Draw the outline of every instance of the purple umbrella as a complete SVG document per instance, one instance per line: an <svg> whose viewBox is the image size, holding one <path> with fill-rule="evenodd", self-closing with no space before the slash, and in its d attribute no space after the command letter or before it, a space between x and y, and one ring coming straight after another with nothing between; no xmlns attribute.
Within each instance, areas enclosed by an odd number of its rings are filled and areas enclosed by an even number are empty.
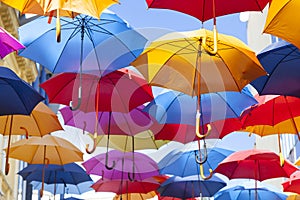
<svg viewBox="0 0 300 200"><path fill-rule="evenodd" d="M2 59L7 55L14 51L25 48L25 46L20 43L20 42L4 29L5 28L0 27L0 58Z"/></svg>
<svg viewBox="0 0 300 200"><path fill-rule="evenodd" d="M158 176L159 174L157 163L152 159L146 155L141 153L135 152L122 152L117 150L113 150L108 152L111 161L110 163L114 162L114 168L111 170L106 168L107 160L106 153L100 154L86 161L82 164L86 170L88 174L100 175L104 178L110 179L112 180L116 179L131 180L131 181L135 180L140 181L153 176Z"/></svg>

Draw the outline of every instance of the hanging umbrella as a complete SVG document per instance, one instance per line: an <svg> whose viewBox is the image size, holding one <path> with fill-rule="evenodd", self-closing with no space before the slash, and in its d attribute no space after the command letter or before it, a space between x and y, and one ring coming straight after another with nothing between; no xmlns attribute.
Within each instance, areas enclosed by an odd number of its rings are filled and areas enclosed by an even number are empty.
<svg viewBox="0 0 300 200"><path fill-rule="evenodd" d="M176 0L178 1L158 0L146 0L149 8L154 8L169 9L178 11L192 16L198 19L203 22L210 19L220 16L247 11L262 11L269 1L270 0L249 0L242 3L238 1L230 1L230 2L222 0L200 0L184 1Z"/></svg>
<svg viewBox="0 0 300 200"><path fill-rule="evenodd" d="M158 196L158 200L181 200L181 198L171 197L166 197L160 196L158 193L157 198ZM188 198L185 200L196 200L199 198Z"/></svg>
<svg viewBox="0 0 300 200"><path fill-rule="evenodd" d="M300 188L299 190L300 182L300 172L299 170L295 172L289 177L289 178L282 183L284 193L285 192L292 192L300 194Z"/></svg>
<svg viewBox="0 0 300 200"><path fill-rule="evenodd" d="M254 188L247 188L243 186L236 186L220 191L214 195L214 199L217 200L244 200L263 199L281 200L285 200L287 197L287 195L281 192L276 190L272 190L264 187Z"/></svg>
<svg viewBox="0 0 300 200"><path fill-rule="evenodd" d="M16 114L29 115L37 104L44 99L34 88L24 81L17 76L12 70L5 67L0 67L0 82L1 86L0 99L0 115L7 115Z"/></svg>
<svg viewBox="0 0 300 200"><path fill-rule="evenodd" d="M25 48L25 46L20 43L20 42L4 29L5 28L0 27L0 58L3 59L4 57L12 52Z"/></svg>
<svg viewBox="0 0 300 200"><path fill-rule="evenodd" d="M83 153L76 147L72 144L66 140L50 135L46 135L42 137L31 137L27 139L23 139L11 144L10 151L10 157L24 161L30 164L53 164L62 165L74 162L83 160ZM41 197L43 194L44 186L44 179L42 179ZM44 177L45 167L44 168L42 178ZM23 153L26 152L26 154Z"/></svg>
<svg viewBox="0 0 300 200"><path fill-rule="evenodd" d="M257 56L265 70L269 73L267 74L269 75L260 77L251 83L256 89L260 95L274 94L281 95L300 97L300 90L297 86L299 85L299 79L298 66L300 62L300 53L299 49L295 46L285 41L280 41L270 45L260 52ZM285 83L283 87L283 83Z"/></svg>
<svg viewBox="0 0 300 200"><path fill-rule="evenodd" d="M146 106L144 110L156 118L158 122L163 123L186 124L195 125L196 118L197 102L197 97L192 97L183 93L178 92L174 91L169 91L158 96ZM239 117L242 112L247 108L257 103L253 96L248 92L245 88L242 93L238 92L220 92L204 94L201 95L201 111L202 119L201 124L206 124L212 122L229 118L235 118Z"/></svg>
<svg viewBox="0 0 300 200"><path fill-rule="evenodd" d="M222 188L226 186L226 183L215 175L209 180L202 180L199 175L195 175L193 176L181 177L175 176L171 177L162 183L161 185L157 190L160 194L160 196L166 196L180 198L182 199L198 197L211 197L218 191Z"/></svg>
<svg viewBox="0 0 300 200"><path fill-rule="evenodd" d="M128 112L142 104L152 100L153 96L151 88L145 80L139 74L127 69L121 69L108 74L108 75L102 77L91 74L82 74L82 97L79 109L85 112L103 111ZM78 105L77 99L78 95L76 90L79 86L80 83L79 74L75 73L61 73L49 79L40 85L46 92L51 103L57 103L67 105L72 101L76 105Z"/></svg>
<svg viewBox="0 0 300 200"><path fill-rule="evenodd" d="M159 187L160 183L159 183L153 178L149 178L142 181L140 181L120 180L101 179L92 185L92 188L97 192L113 192L119 195L121 194L132 193L147 193L155 190Z"/></svg>
<svg viewBox="0 0 300 200"><path fill-rule="evenodd" d="M239 178L246 178L253 179L261 181L266 180L271 178L284 177L288 177L297 170L297 167L293 165L293 164L286 160L283 166L280 165L280 157L275 153L270 151L262 150L253 149L249 150L239 151L230 155L221 162L220 162L218 166L213 172L220 173L226 176L230 179Z"/></svg>
<svg viewBox="0 0 300 200"><path fill-rule="evenodd" d="M117 150L113 150L106 153L99 154L93 157L86 161L82 164L85 168L88 174L93 174L102 176L103 178L112 179L119 179L135 181L137 180L140 181L150 177L159 175L157 163L152 159L145 154L136 152L121 152ZM108 167L112 165L114 167Z"/></svg>
<svg viewBox="0 0 300 200"><path fill-rule="evenodd" d="M145 194L143 193L127 193L124 195L117 195L112 199L115 200L144 200L154 198L156 196L156 192L155 191L151 191L151 192Z"/></svg>
<svg viewBox="0 0 300 200"><path fill-rule="evenodd" d="M6 158L6 163L5 172L7 176L9 169L9 165L8 161L9 157L11 138L12 135L25 135L27 139L29 135L30 136L43 136L52 132L59 130L63 130L63 129L55 113L43 103L41 101L32 111L30 115L6 115L0 116L0 127L1 134L5 136L7 135L9 136L8 141L7 151Z"/></svg>
<svg viewBox="0 0 300 200"><path fill-rule="evenodd" d="M300 48L300 41L298 38L298 34L300 31L296 18L297 20L300 16L298 10L300 7L300 3L296 0L271 0L270 5L263 33L268 33L283 39L293 44L299 48Z"/></svg>
<svg viewBox="0 0 300 200"><path fill-rule="evenodd" d="M161 174L169 174L184 177L195 175L199 175L201 170L199 164L197 160L199 160L201 156L204 157L203 153L200 153L203 155L199 155L199 151L197 150L184 151L180 151L176 149L167 154L162 160L160 160L158 164ZM228 156L234 152L226 149L214 147L216 148L207 149L207 161L203 164L202 169L201 175L205 177L206 176L210 175L209 170L214 170L220 162Z"/></svg>

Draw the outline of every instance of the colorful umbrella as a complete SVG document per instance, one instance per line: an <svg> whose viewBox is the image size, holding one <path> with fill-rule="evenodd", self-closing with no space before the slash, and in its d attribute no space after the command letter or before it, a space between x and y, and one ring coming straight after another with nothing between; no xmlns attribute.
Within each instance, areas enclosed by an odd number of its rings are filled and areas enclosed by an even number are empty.
<svg viewBox="0 0 300 200"><path fill-rule="evenodd" d="M265 70L269 73L267 74L269 75L260 77L251 83L261 95L272 94L291 96L300 97L300 89L298 88L299 82L299 71L298 66L300 62L300 53L299 49L295 46L285 41L280 41L270 45L260 52L257 56ZM283 87L283 83L285 83Z"/></svg>
<svg viewBox="0 0 300 200"><path fill-rule="evenodd" d="M20 42L4 29L5 28L0 27L0 58L3 59L4 57L12 52L25 48L25 46L20 43Z"/></svg>
<svg viewBox="0 0 300 200"><path fill-rule="evenodd" d="M9 152L11 140L11 135L25 135L27 139L29 135L30 136L43 136L52 132L59 130L63 130L63 129L55 113L43 103L41 101L32 111L30 115L8 115L0 116L0 127L1 134L9 136L8 141L7 151L6 158L6 164L5 173L8 174L9 170L9 165L8 161L9 157Z"/></svg>
<svg viewBox="0 0 300 200"><path fill-rule="evenodd" d="M299 170L295 172L289 177L289 178L282 183L284 193L285 192L292 192L300 194L300 188L299 190L300 182L300 172Z"/></svg>
<svg viewBox="0 0 300 200"><path fill-rule="evenodd" d="M155 191L151 191L151 192L145 194L141 193L127 193L124 195L117 195L112 199L115 200L144 200L154 198L156 196L156 192Z"/></svg>
<svg viewBox="0 0 300 200"><path fill-rule="evenodd" d="M122 69L110 73L107 75L102 77L91 74L82 74L82 92L81 97L83 98L77 100L78 94L76 90L79 86L80 83L79 74L75 73L61 73L51 78L40 85L46 92L51 103L56 103L68 105L72 102L76 105L79 105L79 109L85 112L104 111L124 112L128 112L142 104L152 100L153 96L151 88L143 77L132 71L127 69Z"/></svg>
<svg viewBox="0 0 300 200"><path fill-rule="evenodd" d="M222 161L228 156L234 152L226 149L214 147L216 148L207 149L207 155L206 160L200 170L200 167L197 161L201 156L204 157L203 152L200 156L198 150L192 150L184 152L177 149L172 151L165 156L162 160L160 160L158 164L161 174L169 174L184 177L195 175L199 175L202 169L201 175L205 176L210 175L209 169L214 170L218 165Z"/></svg>
<svg viewBox="0 0 300 200"><path fill-rule="evenodd" d="M287 195L279 191L272 190L264 187L254 188L246 188L243 186L236 186L220 191L214 195L214 199L217 200L244 200L263 199L281 200L285 200L287 197Z"/></svg>
<svg viewBox="0 0 300 200"><path fill-rule="evenodd" d="M193 175L195 176L191 176L183 177L175 176L171 177L162 183L160 187L156 190L160 193L160 196L166 196L179 198L184 199L197 197L201 196L202 197L211 197L218 191L222 188L226 186L225 182L215 175L209 180L202 180L199 175Z"/></svg>
<svg viewBox="0 0 300 200"><path fill-rule="evenodd" d="M245 2L241 3L236 0L229 1L219 0L198 0L184 1L176 0L178 1L158 0L146 0L149 8L154 8L169 9L174 10L191 15L203 22L205 21L219 16L247 11L262 11L269 1L270 0L249 0Z"/></svg>
<svg viewBox="0 0 300 200"><path fill-rule="evenodd" d="M145 194L151 191L155 190L159 187L160 183L159 183L153 178L149 178L142 181L137 181L123 180L119 180L101 179L92 185L92 188L97 192L113 192L119 195L121 194L132 193L143 193Z"/></svg>
<svg viewBox="0 0 300 200"><path fill-rule="evenodd" d="M37 104L44 99L34 88L24 81L17 76L12 70L5 67L0 67L0 82L1 86L0 99L0 115L7 115L16 114L29 115Z"/></svg>
<svg viewBox="0 0 300 200"><path fill-rule="evenodd" d="M297 170L297 167L293 165L293 164L286 160L283 166L281 166L280 161L280 157L275 153L270 151L262 150L253 149L249 150L245 150L236 152L230 155L222 161L213 172L220 173L226 176L230 179L239 178L246 178L253 179L261 181L266 180L271 178L284 177L288 177Z"/></svg>
<svg viewBox="0 0 300 200"><path fill-rule="evenodd" d="M88 174L92 174L99 175L107 179L119 179L135 181L141 181L145 179L150 177L159 175L157 163L152 159L145 154L136 152L121 152L117 150L113 150L106 153L99 154L93 157L86 161L82 164L85 168ZM109 155L109 160L107 159Z"/></svg>
<svg viewBox="0 0 300 200"><path fill-rule="evenodd" d="M300 48L300 40L298 39L298 35L300 31L297 20L300 16L299 12L298 11L300 7L300 2L296 0L271 0L270 5L264 29L264 32L267 33L274 35L283 39L293 44L299 48Z"/></svg>

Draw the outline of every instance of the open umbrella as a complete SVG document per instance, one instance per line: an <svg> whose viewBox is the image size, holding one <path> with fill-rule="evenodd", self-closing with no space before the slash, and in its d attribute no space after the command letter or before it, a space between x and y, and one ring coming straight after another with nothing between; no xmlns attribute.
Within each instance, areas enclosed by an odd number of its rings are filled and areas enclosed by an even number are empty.
<svg viewBox="0 0 300 200"><path fill-rule="evenodd" d="M144 200L153 198L157 195L155 191L151 191L151 192L145 194L143 193L127 193L124 195L117 195L112 199L115 200Z"/></svg>
<svg viewBox="0 0 300 200"><path fill-rule="evenodd" d="M160 170L160 174L169 174L178 176L183 177L202 174L201 175L204 177L212 174L207 170L214 170L222 160L223 160L228 156L234 152L226 149L216 148L207 149L208 153L207 154L207 159L205 163L200 167L197 161L202 157L205 155L199 155L199 150L192 150L184 152L177 149L172 151L159 161L158 165Z"/></svg>
<svg viewBox="0 0 300 200"><path fill-rule="evenodd" d="M175 176L171 177L162 183L160 187L156 190L160 193L160 196L166 196L179 198L184 199L198 197L211 197L218 191L222 188L226 186L226 183L216 175L215 175L209 180L202 180L199 175L195 175L193 176L181 177Z"/></svg>
<svg viewBox="0 0 300 200"><path fill-rule="evenodd" d="M289 178L282 183L284 193L285 192L292 192L300 194L300 188L299 190L300 182L300 172L299 170L295 172L289 177Z"/></svg>
<svg viewBox="0 0 300 200"><path fill-rule="evenodd" d="M12 52L25 48L25 46L20 43L20 42L4 29L5 28L0 27L0 58L3 59L4 57Z"/></svg>
<svg viewBox="0 0 300 200"><path fill-rule="evenodd" d="M300 48L300 41L298 35L300 31L299 25L298 27L297 24L297 20L300 16L300 15L298 11L300 7L300 3L296 0L271 0L270 5L264 29L264 32L267 33L274 35L283 39L293 44L299 48Z"/></svg>
<svg viewBox="0 0 300 200"><path fill-rule="evenodd" d="M121 152L117 150L113 150L106 153L99 154L93 157L86 161L82 164L85 168L88 174L93 174L102 176L103 178L112 179L122 179L126 180L137 181L135 180L141 181L144 179L159 175L157 163L152 159L145 154L136 152ZM108 167L112 165L114 167ZM107 159L109 155L109 160Z"/></svg>
<svg viewBox="0 0 300 200"><path fill-rule="evenodd" d="M214 172L222 174L226 176L230 179L239 178L246 178L253 179L261 181L266 180L271 178L284 177L288 177L297 170L297 167L293 165L293 164L286 160L283 166L280 165L280 157L275 153L270 151L262 150L252 149L250 150L245 150L236 152L230 155L221 162L214 171Z"/></svg>
<svg viewBox="0 0 300 200"><path fill-rule="evenodd" d="M263 199L281 200L285 200L287 197L287 195L279 191L272 190L264 187L252 188L241 186L236 186L220 191L214 195L214 199L217 200L244 200Z"/></svg>
<svg viewBox="0 0 300 200"><path fill-rule="evenodd" d="M82 92L80 102L76 100L78 96L76 89L79 87L80 81L79 74L75 73L62 73L55 76L42 83L40 86L45 90L51 103L57 103L67 105L72 101L75 105L79 105L79 109L85 112L104 111L124 112L128 112L142 104L152 100L153 96L151 88L143 77L132 71L127 69L122 69L110 73L102 77L91 74L82 74Z"/></svg>
<svg viewBox="0 0 300 200"><path fill-rule="evenodd" d="M37 104L44 99L35 89L16 75L11 69L4 67L0 67L0 83L1 87L0 98L0 115L20 114L25 115L29 115Z"/></svg>
<svg viewBox="0 0 300 200"><path fill-rule="evenodd" d="M8 174L9 170L9 165L8 161L9 157L11 138L12 135L25 135L27 139L29 135L30 136L43 136L52 132L63 129L55 113L43 103L41 101L32 111L30 115L6 115L0 116L0 131L4 136L9 135L7 148L5 174Z"/></svg>
<svg viewBox="0 0 300 200"><path fill-rule="evenodd" d="M257 56L265 70L268 72L268 75L260 77L252 82L251 83L256 89L260 95L274 94L281 95L300 97L299 80L299 68L297 67L300 62L300 53L299 49L295 46L287 42L282 40L282 41L277 42L270 45L260 52ZM285 83L283 87L283 82Z"/></svg>
<svg viewBox="0 0 300 200"><path fill-rule="evenodd" d="M31 137L27 139L23 139L11 144L10 151L10 157L24 161L30 164L42 164L45 166L45 164L53 164L62 165L83 160L83 153L76 147L68 141L64 139L49 135L46 135L42 137ZM43 194L44 186L44 178L42 180L41 197ZM42 178L44 177L45 167L43 171ZM26 152L26 154L23 153Z"/></svg>

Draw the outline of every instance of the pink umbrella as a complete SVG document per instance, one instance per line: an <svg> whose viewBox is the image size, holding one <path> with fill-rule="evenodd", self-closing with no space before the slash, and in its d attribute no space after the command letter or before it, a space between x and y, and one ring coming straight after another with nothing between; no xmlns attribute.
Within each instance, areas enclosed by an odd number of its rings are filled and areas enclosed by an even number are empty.
<svg viewBox="0 0 300 200"><path fill-rule="evenodd" d="M4 29L5 28L0 27L0 58L2 59L7 55L14 51L25 48L25 46L20 43L20 42Z"/></svg>

